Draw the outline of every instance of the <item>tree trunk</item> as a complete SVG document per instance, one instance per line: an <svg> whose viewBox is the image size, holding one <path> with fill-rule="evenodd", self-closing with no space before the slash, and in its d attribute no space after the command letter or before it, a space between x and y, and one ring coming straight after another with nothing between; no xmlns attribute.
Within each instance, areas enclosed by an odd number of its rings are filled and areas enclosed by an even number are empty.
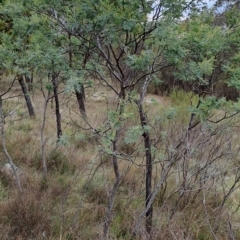
<svg viewBox="0 0 240 240"><path fill-rule="evenodd" d="M46 180L47 180L47 173L48 171L47 166L47 162L45 152L45 146L46 142L44 138L44 130L46 122L46 119L47 107L50 95L50 91L48 91L48 94L46 98L45 99L44 107L43 112L43 117L41 127L40 133L41 145L42 162L43 170L43 179Z"/></svg>
<svg viewBox="0 0 240 240"><path fill-rule="evenodd" d="M84 118L88 117L86 116L85 101L85 96L84 85L79 83L79 89L81 90L77 91L75 88L75 92L79 109L80 113L81 114L83 118ZM71 44L69 44L69 65L71 69L73 64L72 62L73 60L73 53L71 48ZM83 66L83 70L86 64L87 60L89 56L90 55L86 54L84 55ZM69 32L68 36L70 43L71 41L71 35Z"/></svg>
<svg viewBox="0 0 240 240"><path fill-rule="evenodd" d="M22 75L20 75L18 79L19 82L23 93L24 95L24 96L27 106L30 117L35 117L35 114L32 102L28 91Z"/></svg>
<svg viewBox="0 0 240 240"><path fill-rule="evenodd" d="M80 85L80 91L75 90L77 101L78 102L79 110L83 118L86 118L85 101L84 103L85 98L84 87L82 84L78 84Z"/></svg>
<svg viewBox="0 0 240 240"><path fill-rule="evenodd" d="M117 148L116 149L116 144L118 137L118 130L117 130L115 138L112 144L113 148L113 153L112 159L113 167L115 175L115 181L110 192L108 196L108 204L106 214L106 219L104 223L103 232L103 239L106 240L108 239L109 229L113 213L114 202L117 191L121 182L121 177L119 172L119 168L117 160L117 156L114 153L116 152Z"/></svg>
<svg viewBox="0 0 240 240"><path fill-rule="evenodd" d="M152 163L151 146L151 142L150 135L148 131L144 130L143 134L142 135L144 139L145 152L146 160L146 179L145 183L146 187L145 206L147 208L149 201L151 197L152 191ZM147 211L145 217L146 215L146 230L149 235L151 233L152 225L153 206L151 204L151 206ZM142 103L139 103L139 112L140 116L141 124L143 128L147 126L147 120L142 107Z"/></svg>
<svg viewBox="0 0 240 240"><path fill-rule="evenodd" d="M31 92L33 92L33 73L31 73L31 77L30 77L26 75L25 74L25 79L28 87L28 91Z"/></svg>
<svg viewBox="0 0 240 240"><path fill-rule="evenodd" d="M57 77L56 73L53 73L52 76L53 92L54 93L55 105L56 122L57 126L57 136L58 142L62 134L61 122L61 118L59 102L58 93L58 88Z"/></svg>
<svg viewBox="0 0 240 240"><path fill-rule="evenodd" d="M106 214L106 219L104 223L103 230L103 238L101 239L105 240L109 239L108 234L109 236L109 229L111 222L113 214L114 203L117 192L120 185L124 176L124 174L121 175L118 163L117 150L117 143L120 137L121 132L122 128L119 128L115 130L115 134L114 138L112 142L112 161L115 178L115 181L108 195L108 204ZM119 121L122 122L122 115L124 111L125 106L123 102L120 102L119 109Z"/></svg>

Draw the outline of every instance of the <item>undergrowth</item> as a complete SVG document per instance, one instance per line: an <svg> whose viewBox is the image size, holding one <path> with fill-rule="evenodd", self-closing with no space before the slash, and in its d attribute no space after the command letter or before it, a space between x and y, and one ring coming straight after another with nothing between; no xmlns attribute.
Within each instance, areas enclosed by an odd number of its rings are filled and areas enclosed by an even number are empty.
<svg viewBox="0 0 240 240"><path fill-rule="evenodd" d="M128 130L139 125L137 113L137 107L135 103L128 103L125 114L127 121L122 125L116 153L104 149L111 141L112 136L109 132L110 124L106 119L108 110L102 102L89 102L88 114L91 119L89 125L93 125L95 130L90 128L83 120L78 120L82 128L77 126L78 121L73 123L69 117L77 121L79 116L73 114L65 115L63 120L65 124L64 133L69 136L63 144L56 145L54 113L49 105L47 123L45 131L45 151L48 167L48 173L47 180L43 180L41 145L39 134L39 125L43 117L39 113L35 119L23 119L13 123L6 123L6 146L15 163L27 175L24 181L22 197L18 195L14 184L1 178L0 183L0 239L101 239L103 226L106 219L106 209L113 184L115 180L112 161L114 154L118 154L119 170L123 175L115 200L110 228L110 239L134 239L134 228L137 220L144 208L145 168L143 141L141 134L137 137L137 141L132 143L124 142ZM235 134L239 130L236 124L233 133L218 135L209 135L209 130L203 125L195 130L189 138L186 146L176 148L176 141L183 138L190 114L188 108L197 104L197 96L181 91L173 91L165 102L146 106L148 116L153 116L150 121L150 129L153 147L153 189L163 174L168 163L175 157L175 163L167 171L167 179L164 180L154 201L152 239L229 239L232 233L237 238L240 234L237 222L239 218L239 205L236 199L239 194L237 190L228 198L226 206L221 206L223 195L232 186L232 182L227 182L227 178L236 179L239 173L234 167L238 160L231 155L232 163L228 151L231 147L237 154L239 148L230 141ZM224 173L208 167L220 166L227 158L229 162L229 171ZM136 236L135 239L147 239L143 221L140 230L142 236ZM210 140L206 144L200 136L205 134L215 141L214 145ZM1 154L1 165L7 162L2 152ZM109 107L112 110L115 103L111 102ZM72 110L77 111L75 104ZM100 137L104 134L104 142ZM37 107L41 108L41 101ZM228 208L235 209L228 212ZM212 162L216 158L216 164ZM237 189L238 182L234 189Z"/></svg>

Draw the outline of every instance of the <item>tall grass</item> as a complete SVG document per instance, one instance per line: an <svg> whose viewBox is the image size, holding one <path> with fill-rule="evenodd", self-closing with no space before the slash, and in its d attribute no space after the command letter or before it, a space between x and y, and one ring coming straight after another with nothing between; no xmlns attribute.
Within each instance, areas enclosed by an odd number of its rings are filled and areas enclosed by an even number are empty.
<svg viewBox="0 0 240 240"><path fill-rule="evenodd" d="M61 100L63 113L62 117L65 140L61 145L56 145L56 132L54 111L49 103L47 111L46 127L44 131L46 143L46 157L49 169L47 182L42 181L43 170L41 163L41 156L40 127L43 101L41 93L36 91L34 95L35 106L37 114L36 119L28 119L24 113L19 114L20 120L12 122L6 117L6 135L8 151L17 165L26 175L22 200L17 196L15 186L8 181L0 180L0 239L45 239L80 239L101 239L103 226L105 219L108 195L115 177L111 165L111 154L104 149L107 145L106 136L109 130L108 111L116 109L117 102L110 100L114 97L109 93L100 101L91 97L87 98L87 108L88 124L81 118L73 96L64 96ZM232 194L228 198L225 205L221 207L222 199L239 175L238 169L239 157L238 137L239 129L238 118L234 119L231 124L227 121L217 125L202 125L193 130L178 149L177 145L185 134L190 115L188 108L197 104L197 96L181 91L173 91L169 98L162 98L151 104L145 103L146 112L149 122L152 140L154 161L153 168L153 182L154 188L162 176L168 163L174 159L174 163L167 171L167 177L163 182L154 202L154 209L152 239L225 239L230 239L231 234L235 235L237 239L240 235L237 225L240 216L239 212L237 183ZM133 230L139 215L144 208L145 167L143 143L143 139L140 134L135 143L127 144L124 140L127 132L131 127L139 125L137 107L134 102L129 102L125 112L126 120L122 126L119 139L117 143L119 168L124 177L117 193L110 230L110 239L133 239ZM147 239L142 224L141 231L142 235L135 239ZM24 107L24 99L18 98L19 104ZM1 152L1 166L6 162ZM217 134L213 135L210 127L215 128ZM94 131L99 130L102 136ZM11 102L7 106L13 106Z"/></svg>

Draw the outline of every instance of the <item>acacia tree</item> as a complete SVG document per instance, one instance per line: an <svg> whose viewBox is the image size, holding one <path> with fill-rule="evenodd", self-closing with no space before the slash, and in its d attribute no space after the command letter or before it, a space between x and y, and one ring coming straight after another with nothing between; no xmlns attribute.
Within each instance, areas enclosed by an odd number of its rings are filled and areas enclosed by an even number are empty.
<svg viewBox="0 0 240 240"><path fill-rule="evenodd" d="M85 91L84 84L87 83L88 76L85 71L86 65L89 60L89 49L95 48L92 44L91 37L93 37L89 34L89 30L87 26L85 26L86 18L87 13L84 10L84 3L77 1L51 1L51 3L47 3L44 1L38 1L34 2L30 1L25 1L26 6L30 8L36 13L43 16L47 22L48 26L55 31L55 35L58 36L56 41L59 47L65 49L64 55L71 73L65 75L64 81L67 85L67 89L75 94L80 113L84 119L86 118L85 97Z"/></svg>
<svg viewBox="0 0 240 240"><path fill-rule="evenodd" d="M34 24L29 23L28 15L21 4L13 5L10 3L3 5L0 9L0 14L2 23L1 36L1 47L7 49L9 57L11 56L12 60L5 63L5 68L8 73L14 74L18 77L18 81L21 87L26 103L30 117L35 117L34 107L31 99L30 94L24 80L24 76L27 76L31 70L31 60L29 59L28 50L29 39L34 29Z"/></svg>
<svg viewBox="0 0 240 240"><path fill-rule="evenodd" d="M154 203L159 191L164 196L170 176L178 172L179 182L171 193L169 197L163 201L165 207L171 196L177 196L169 217L170 221L179 206L185 207L194 191L193 201L199 196L199 192L204 195L209 183L208 178L215 183L219 183L217 176L209 170L208 166L214 168L217 160L221 159L222 153L219 149L228 150L223 143L225 139L221 134L221 139L214 137L226 128L219 126L214 129L212 114L213 110L224 108L226 102L212 97L207 99L206 87L211 86L214 75L219 75L214 70L215 66L226 74L231 77L231 84L237 85L237 54L229 61L218 63L219 55L223 54L234 45L238 46L236 35L228 35L219 28L212 27L198 16L191 18L189 24L184 25L178 21L183 12L199 1L141 1L128 1L120 2L104 0L100 1L54 1L50 3L43 1L36 1L32 8L44 24L42 28L39 23L37 32L31 36L28 56L34 66L35 73L43 76L42 92L45 96L44 118L42 122L41 136L42 146L42 160L44 168L44 177L47 177L47 165L44 153L45 140L43 134L46 109L52 90L56 103L56 113L57 123L62 120L59 111L57 75L63 78L67 88L75 92L78 99L80 111L89 130L99 138L99 151L111 156L112 168L115 178L107 190L108 201L103 230L103 239L107 239L114 214L115 201L119 187L126 176L128 167L123 172L119 166L120 161L126 158L126 154L121 150L121 141L134 143L139 141L142 147L136 150L145 157L145 164L139 165L145 169L145 208L138 217L133 234L138 235L143 217L144 221L146 238L150 237L153 226ZM164 125L160 120L153 125L155 117L148 114L144 101L148 86L153 80L159 81L156 75L169 66L173 67L175 74L179 81L187 81L193 83L200 92L197 100L186 115L187 121L182 126L178 123L177 127L173 130L164 129ZM83 87L86 79L90 74L95 80L118 97L111 110L107 110L105 122L97 127L85 116L84 95ZM137 106L139 117L132 127L127 127L127 121L133 113L127 109L134 104ZM236 179L230 190L225 192L222 206L239 181L238 168L236 174ZM213 138L216 142L214 150L208 156L204 153ZM222 119L217 118L218 123L227 119L238 113L236 105L232 114L227 113ZM154 189L152 183L153 175L152 170L155 166L160 173L156 175ZM165 116L159 116L170 121L177 114L173 111ZM61 126L58 124L58 140L61 134ZM226 36L232 36L232 41L226 41ZM132 155L128 154L127 159L132 161ZM31 6L32 2L26 1L27 7ZM163 155L163 160L155 161ZM203 162L200 167L198 161ZM164 140L164 132L167 132Z"/></svg>
<svg viewBox="0 0 240 240"><path fill-rule="evenodd" d="M44 19L40 18L40 30L36 32L32 38L31 45L31 54L32 62L34 62L35 68L34 67L35 74L39 76L40 80L39 89L41 91L45 101L43 109L42 121L41 130L42 162L44 167L44 177L46 180L47 174L47 164L45 156L45 148L46 140L43 135L44 135L44 130L46 119L46 114L47 106L50 100L54 98L55 104L56 127L57 137L57 142L59 142L61 137L63 133L61 124L60 103L59 97L60 93L59 86L62 78L64 80L69 73L69 68L68 63L65 57L65 49L59 47L58 43L59 39L57 33L52 30L46 23Z"/></svg>
<svg viewBox="0 0 240 240"><path fill-rule="evenodd" d="M58 43L65 40L55 30L48 25L46 19L32 11L26 6L20 3L17 9L10 2L8 7L8 5L4 8L7 13L12 7L12 18L13 24L12 34L3 33L3 38L2 47L7 45L16 38L16 40L8 49L11 54L8 56L12 56L12 60L5 65L6 70L18 76L19 84L20 82L27 103L31 103L30 95L24 81L24 76L29 76L34 73L40 80L38 84L35 87L42 91L45 101L41 130L42 160L44 172L44 179L47 175L47 164L45 156L45 148L46 140L43 133L46 119L46 111L48 103L53 97L55 101L56 129L57 135L57 141L59 141L62 134L59 95L59 91L58 87L61 79L68 75L69 66L65 57L65 51ZM34 114L33 109L29 104L29 112Z"/></svg>
<svg viewBox="0 0 240 240"><path fill-rule="evenodd" d="M173 36L171 42L167 42L171 38L166 38L167 32L164 25L169 22L181 16L182 12L198 1L186 2L176 2L172 6L168 2L157 4L152 9L152 1L145 1L140 4L134 1L119 3L108 1L103 1L100 6L97 2L92 3L91 7L85 3L84 7L88 10L86 14L87 19L86 24L91 31L87 33L92 35L91 41L96 47L89 51L91 58L88 71L93 72L96 77L115 93L118 97L120 102L119 115L123 115L125 106L121 104L122 99L128 101L132 91L141 88L140 101L137 101L139 108L140 120L143 130L144 144L146 151L146 205L148 205L151 194L152 162L150 136L147 129L148 125L143 108L143 100L149 83L157 72L173 63L165 60L164 54L173 55L174 51L180 54L177 43L173 45ZM112 139L112 148L113 164L116 180L109 194L108 212L104 232L104 238L107 239L110 219L111 219L114 196L120 183L119 179L118 160L116 157L116 151L119 151L116 144L119 139L120 127ZM152 37L153 30L158 30L163 34L163 40L158 44L149 43L147 46L146 41ZM146 212L146 229L149 234L151 230L152 208ZM88 42L85 36L86 32L80 29L75 36L79 39L84 39ZM152 21L148 21L147 15L153 10ZM107 80L109 75L112 81Z"/></svg>
<svg viewBox="0 0 240 240"><path fill-rule="evenodd" d="M193 136L201 129L205 129L204 125L210 123L217 126L211 126L214 130L206 134L204 141L210 143L214 133L221 138L221 128L216 124L221 122L225 125L224 121L238 114L238 110L234 109L232 113L227 111L224 106L228 105L224 99L219 99L213 96L216 91L214 84L218 84L218 81L225 81L227 75L229 78L228 84L236 88L238 87L237 74L238 70L234 64L234 59L238 59L238 53L231 55L226 55L229 51L236 50L236 43L234 39L239 32L226 29L224 31L220 28L210 24L206 24L206 19L213 22L213 16L205 15L198 15L189 20L186 32L181 30L175 34L178 38L177 44L180 44L177 51L172 52L168 51L165 56L168 61L174 65L175 69L175 76L181 81L188 81L196 88L194 89L198 94L198 99L192 102L193 106L189 111L190 112L188 124L180 136L172 137L176 141L173 145L175 150L170 155L169 161L164 165L161 177L151 195L149 201L145 210L140 214L140 218L144 216L151 208L157 193L162 191L165 192L164 187L170 171L177 162L183 163L183 169L181 173L183 176L182 188L186 189L186 178L189 173L186 167L189 161L188 154L192 156L190 152L193 148L194 142ZM221 117L217 116L213 121L213 109L221 109L225 111L225 116ZM185 195L184 191L180 193L172 214L169 219L171 219L180 201ZM209 160L208 164L212 165L215 160L222 158L217 155L213 162ZM164 35L156 29L157 36L161 37ZM140 221L134 230L139 231ZM231 72L230 68L233 70L232 75L229 75L228 70ZM181 29L182 25L178 25L177 29ZM232 186L238 183L238 178ZM202 174L202 170L199 170L198 174ZM231 128L231 124L229 124L229 131ZM190 148L188 144L193 145ZM203 16L206 16L205 21Z"/></svg>
<svg viewBox="0 0 240 240"><path fill-rule="evenodd" d="M52 21L64 32L71 36L70 39L77 39L79 44L81 43L87 51L90 60L89 63L83 66L86 70L92 74L109 88L118 96L119 106L117 111L119 116L124 113L125 106L121 100L129 100L130 93L137 88L141 88L140 101L137 101L139 108L140 120L143 130L144 144L146 151L147 171L146 180L146 206L148 206L151 193L152 164L150 136L147 129L148 124L143 108L143 100L149 83L157 72L179 60L175 56L182 54L178 47L178 43L174 43L174 39L167 38L167 31L165 26L174 26L168 23L178 18L182 15L183 11L197 3L199 1L170 1L162 2L153 4L151 1L142 1L140 5L137 1L131 1L120 3L109 1L93 2L89 1L85 2L68 2L68 7L63 3L53 3L48 14L52 17ZM112 132L109 139L112 146L111 152L114 172L116 181L109 193L106 223L104 226L104 238L108 238L108 231L111 220L115 194L120 184L121 174L119 173L118 160L116 153L119 149L117 144L122 129L113 127L109 132ZM159 33L160 43L154 45L154 50L152 42L147 46L146 41L152 37L152 33L156 30ZM147 224L147 232L150 233L151 227L152 210L146 212ZM148 15L152 12L151 22L148 19ZM166 56L174 58L170 61L166 60ZM124 118L118 117L118 121L124 122ZM81 25L74 18L78 19L80 15ZM61 17L57 17L56 14L61 14ZM71 53L68 58L72 59ZM108 80L110 75L111 81Z"/></svg>

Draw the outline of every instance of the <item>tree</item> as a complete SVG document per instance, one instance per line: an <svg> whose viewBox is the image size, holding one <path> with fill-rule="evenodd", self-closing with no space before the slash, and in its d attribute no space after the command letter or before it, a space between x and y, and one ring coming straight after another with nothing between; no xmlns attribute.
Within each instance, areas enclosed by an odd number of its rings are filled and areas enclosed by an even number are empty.
<svg viewBox="0 0 240 240"><path fill-rule="evenodd" d="M76 95L81 118L71 120L75 127L73 134L81 134L86 131L90 139L97 142L97 168L86 178L92 180L96 171L101 167L105 170L100 156L107 156L111 163L111 170L107 169L104 181L107 199L101 239L110 239L112 223L115 219L115 207L121 192L119 190L132 166L137 166L144 183L145 196L139 194L138 199L143 198L143 208L134 215L133 229L128 228L125 232L148 239L154 237L154 218L158 217L160 222L171 222L178 212L191 208L193 203L206 213L206 221L213 237L217 234L209 218L208 209L221 209L239 183L239 168L234 166L234 158L239 152L239 148L233 144L231 136L227 131L234 129L235 119L239 112L239 106L222 98L218 91L218 84L230 84L234 89L239 88L238 52L239 26L235 24L223 29L215 24L213 14L206 12L199 14L198 1L124 1L120 2L109 0L89 1L37 1L24 1L31 24L36 26L27 39L26 49L21 47L21 41L13 47L13 51L8 51L4 44L13 40L9 34L3 34L1 49L3 53L8 52L9 56L3 61L2 70L10 70L15 74L22 77L33 73L39 78L38 87L41 91L44 99L44 106L41 124L41 151L44 179L47 179L48 167L45 147L48 139L44 132L46 122L48 102L54 97L58 144L63 139L61 123L60 104L62 94L72 93ZM176 95L176 106L168 107L153 112L153 105L149 106L144 102L150 83L169 80L164 78L166 69L171 69L171 74L178 82L189 84L192 93L184 92L182 98ZM86 87L90 78L94 87L99 87L114 96L114 101L106 98L103 121L97 123L86 114L84 101ZM225 170L229 165L235 178L230 188L226 189ZM81 208L79 204L73 218L71 229L78 236L78 218ZM192 10L189 19L182 21L183 11ZM214 207L210 203L206 205L206 199L214 198ZM20 30L27 31L25 20ZM181 237L187 238L187 229ZM20 55L22 61L15 63ZM111 178L106 174L113 172ZM178 238L173 231L172 236ZM181 107L178 101L183 101ZM136 184L141 185L140 179ZM25 15L21 13L23 20Z"/></svg>
<svg viewBox="0 0 240 240"><path fill-rule="evenodd" d="M142 105L148 84L156 73L168 66L176 63L178 55L182 53L182 49L178 49L179 43L173 44L173 36L167 37L168 31L164 24L168 23L169 29L174 25L174 20L180 17L187 8L197 4L197 0L189 2L181 1L159 3L154 4L150 1L144 1L140 4L136 1L132 1L120 3L109 1L94 2L84 2L72 3L71 8L75 10L75 17L78 21L72 18L68 13L69 8L63 4L61 7L55 2L54 9L51 13L62 13L61 18L55 17L54 19L59 27L70 35L72 39L77 39L79 44L81 43L86 50L90 57L90 61L86 64L85 69L114 92L119 97L119 110L117 110L119 115L123 114L125 106L120 101L128 101L132 91L138 88L143 89L141 95L141 99L138 103L139 108L140 120L143 130L143 135L145 143L147 167L146 188L146 205L148 205L151 194L151 170L152 166L150 136L147 130L147 122ZM120 183L120 175L118 168L118 162L116 154L118 147L116 144L119 139L120 129L113 128L112 133L114 137L111 137L113 166L116 180L109 194L109 198L107 216L104 232L104 238L108 238L108 230L112 214L114 197L117 189ZM160 43L150 42L147 46L146 41L152 38L152 34L155 30L159 35ZM146 225L149 235L151 230L151 223L152 209L146 215L147 221ZM152 21L148 21L147 15L151 13L153 10ZM124 122L124 118L119 117L118 121ZM107 80L110 75L114 82ZM166 60L166 57L175 59ZM79 22L82 23L80 27Z"/></svg>
<svg viewBox="0 0 240 240"><path fill-rule="evenodd" d="M103 1L99 7L96 3L91 3L94 5L88 8L87 25L91 27L91 32L87 32L93 36L89 41L93 41L95 48L90 50L91 62L87 65L92 67L88 70L92 73L118 96L120 103L120 116L124 111L124 105L121 105L121 101L128 101L132 91L140 87L141 96L138 102L140 120L143 130L144 144L146 151L146 205L148 205L151 194L152 162L150 136L147 129L148 125L143 109L143 101L148 85L155 73L160 71L173 63L164 60L164 55L168 54L174 56L174 51L180 54L182 50L178 50L178 43L173 44L173 36L167 38L167 30L164 23L168 22L169 28L176 18L180 16L192 3L196 3L197 1L189 3L183 1L173 3L176 5L169 5L169 2L157 4L152 9L152 2L147 1L140 4L135 1L125 2L122 4L110 1ZM112 195L119 184L119 173L115 171L116 180L109 198L108 219L105 221L109 224L114 198ZM117 147L116 143L119 138L119 131L118 129L112 142L113 146L113 162L114 170L118 169L116 156ZM152 211L151 206L146 213L146 228L149 235L151 231ZM157 45L155 41L151 41L152 34L155 30L160 32L161 34L165 34L163 40ZM77 36L80 40L85 39L85 31L80 29ZM147 16L152 11L154 12L151 23L148 21ZM108 226L105 224L104 237L106 239L108 235ZM107 79L109 75L115 81L113 83ZM125 120L120 118L121 122Z"/></svg>
<svg viewBox="0 0 240 240"><path fill-rule="evenodd" d="M35 117L32 101L30 97L30 93L27 88L24 79L24 75L27 76L31 70L31 62L29 61L28 50L29 39L32 32L34 28L34 24L27 22L28 14L22 8L22 4L17 4L17 6L14 6L8 3L0 10L0 14L2 22L2 26L0 40L2 49L5 48L9 57L8 56L8 61L4 60L5 70L6 72L17 75L19 83L21 87L26 103L30 117Z"/></svg>

